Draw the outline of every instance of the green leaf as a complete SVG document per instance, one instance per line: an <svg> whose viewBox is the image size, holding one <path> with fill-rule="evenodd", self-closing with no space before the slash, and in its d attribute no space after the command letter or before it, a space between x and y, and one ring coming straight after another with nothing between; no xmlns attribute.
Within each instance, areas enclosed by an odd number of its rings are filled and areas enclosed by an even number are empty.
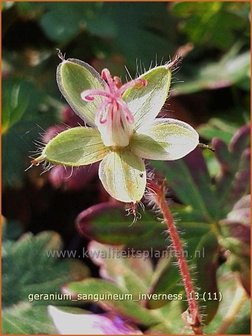
<svg viewBox="0 0 252 336"><path fill-rule="evenodd" d="M47 311L47 306L33 306L27 303L23 303L16 305L11 308L4 310L3 315L2 322L3 334L25 334L29 335L36 334L55 334L57 331L54 326L52 322L49 318Z"/></svg>
<svg viewBox="0 0 252 336"><path fill-rule="evenodd" d="M191 3L173 3L171 7L172 11L179 19L180 24L179 27L181 31L186 34L188 40L189 40L198 47L203 45L206 49L206 46L216 47L222 50L231 47L237 40L237 32L238 28L242 32L246 31L248 37L248 27L247 20L249 9L248 3L230 3L218 2ZM221 34L219 28L221 26Z"/></svg>
<svg viewBox="0 0 252 336"><path fill-rule="evenodd" d="M176 161L166 162L160 162L152 161L152 163L157 169L163 173L167 180L168 186L172 188L181 201L186 205L190 205L193 209L199 213L203 221L210 223L214 221L217 218L221 218L221 210L218 206L217 197L211 185L211 180L201 153L198 149L192 152L184 158Z"/></svg>
<svg viewBox="0 0 252 336"><path fill-rule="evenodd" d="M3 133L7 132L9 128L10 128L21 119L28 106L30 92L27 92L27 87L24 82L20 82L13 79L9 79L4 83L3 98L2 117L2 121Z"/></svg>
<svg viewBox="0 0 252 336"><path fill-rule="evenodd" d="M218 276L219 290L222 295L222 299L219 304L219 308L215 317L211 322L211 323L204 327L204 332L207 334L213 334L217 332L220 334L242 335L249 334L250 324L250 315L251 307L249 296L247 298L243 298L243 302L239 300L241 300L241 294L245 292L241 287L241 285L236 276L232 276L229 265L226 262L219 267L218 272ZM228 316L229 311L233 306L237 307L238 299L240 304L240 309L236 311L235 315L225 327L225 331L219 332L218 331L219 328L223 328L223 324L227 322L223 320Z"/></svg>
<svg viewBox="0 0 252 336"><path fill-rule="evenodd" d="M152 62L160 63L162 55L167 55L167 49L172 55L176 48L175 34L176 28L176 22L173 17L167 11L164 3L145 3L144 7L141 3L130 4L126 3L108 2L104 3L97 15L91 16L87 18L87 31L91 33L93 38L97 37L105 39L106 51L108 50L114 54L124 57L122 63L128 65L135 75L136 61L137 54L137 76L141 73L145 72L144 66L149 67Z"/></svg>
<svg viewBox="0 0 252 336"><path fill-rule="evenodd" d="M248 293L250 293L250 208L251 200L250 195L242 197L234 206L234 208L228 213L227 217L220 222L220 229L221 235L220 244L229 251L230 251L230 255L228 259L228 263L234 272L239 272L239 276L243 286Z"/></svg>
<svg viewBox="0 0 252 336"><path fill-rule="evenodd" d="M211 118L207 123L200 126L197 130L199 132L200 136L210 141L211 140L215 137L220 139L224 141L225 143L229 143L238 127L233 124L231 124L229 120L225 120L218 118Z"/></svg>
<svg viewBox="0 0 252 336"><path fill-rule="evenodd" d="M183 288L177 284L180 280L180 276L178 267L174 266L175 258L172 258L172 253L168 253L168 257L164 257L160 259L156 267L153 277L151 285L151 294L170 294L175 295L182 292L183 294ZM156 300L150 299L147 304L147 307L151 309L157 309L166 305L171 304L172 300L167 302L166 300Z"/></svg>
<svg viewBox="0 0 252 336"><path fill-rule="evenodd" d="M227 330L228 334L235 335L249 335L251 331L250 327L251 323L250 303L248 299L247 301L243 306L241 310Z"/></svg>
<svg viewBox="0 0 252 336"><path fill-rule="evenodd" d="M219 62L207 64L203 65L198 69L194 78L189 80L185 79L183 83L177 84L174 88L174 95L183 94L192 94L192 93L208 89L216 89L231 86L242 81L246 81L249 79L250 59L250 55L249 51L244 52L238 55L237 46L236 44Z"/></svg>
<svg viewBox="0 0 252 336"><path fill-rule="evenodd" d="M119 246L105 245L92 241L89 245L89 254L93 262L99 266L100 266L100 274L102 278L110 280L112 279L121 289L133 294L133 295L137 295L141 293L146 293L150 284L150 280L152 276L153 268L150 259L142 255L142 256L134 254L134 250L126 250ZM110 256L112 252L113 258Z"/></svg>
<svg viewBox="0 0 252 336"><path fill-rule="evenodd" d="M205 324L208 324L214 317L218 309L219 303L219 299L217 283L217 270L218 266L219 246L218 241L216 235L210 231L205 235L198 240L195 251L200 251L199 257L195 252L194 259L194 263L196 266L197 274L195 277L195 287L200 296L199 304L204 310L205 315L203 320ZM216 292L217 298L215 301L214 296ZM204 297L205 293L207 293L208 297Z"/></svg>
<svg viewBox="0 0 252 336"><path fill-rule="evenodd" d="M228 211L230 211L235 202L245 195L249 193L249 188L250 182L249 178L250 164L250 151L249 147L250 137L250 129L249 125L245 125L236 131L228 147L223 141L216 138L212 139L212 145L215 151L216 157L221 168L221 170L216 182L216 190L218 194L219 206L224 210L223 217L220 219L224 218Z"/></svg>
<svg viewBox="0 0 252 336"><path fill-rule="evenodd" d="M48 143L43 150L40 158L49 162L69 166L73 166L77 167L94 163L104 158L109 151L103 144L99 131L95 129L86 127L75 127L60 133L51 140Z"/></svg>
<svg viewBox="0 0 252 336"><path fill-rule="evenodd" d="M104 305L108 308L113 310L126 317L145 325L149 326L157 322L157 318L153 315L146 309L142 307L136 302L133 301L131 295L125 291L123 291L116 286L112 283L103 280L93 279L88 279L81 282L73 282L68 284L67 288L70 292L83 298L86 297L88 298L88 294L90 294L89 299L86 299L86 301L93 301L92 296L96 295L100 304Z"/></svg>
<svg viewBox="0 0 252 336"><path fill-rule="evenodd" d="M6 79L3 84L3 97L8 96L7 92L11 86L20 87L20 101L26 101L28 105L21 105L20 109L26 106L25 110L19 114L20 119L15 119L15 122L11 124L11 127L5 128L2 141L3 159L3 182L4 186L9 185L16 188L21 186L23 182L24 171L29 165L29 156L34 149L34 140L40 140L38 134L41 130L46 128L54 122L56 121L55 112L47 96L32 83L18 77ZM8 100L5 100L3 105L7 105L3 113L3 119L9 120L8 111L12 107L8 106ZM7 116L4 115L7 112Z"/></svg>
<svg viewBox="0 0 252 336"><path fill-rule="evenodd" d="M96 95L92 102L85 102L81 97L82 92L88 89L104 89L104 85L102 80L100 76L95 69L88 64L82 61L75 59L68 59L60 63L57 69L57 83L61 92L65 98L68 103L77 114L91 126L95 126L95 115L98 108L102 101L100 97Z"/></svg>
<svg viewBox="0 0 252 336"><path fill-rule="evenodd" d="M78 3L63 3L59 6L51 3L45 5L47 11L42 15L40 20L40 24L46 35L52 40L59 43L66 43L75 37L86 26L86 22L88 18L93 17L99 7L97 4L92 4L86 3L85 5Z"/></svg>
<svg viewBox="0 0 252 336"><path fill-rule="evenodd" d="M57 233L49 232L44 232L35 236L28 234L23 235L21 239L16 242L10 241L3 242L3 307L9 307L21 301L29 302L29 295L40 294L60 293L61 287L65 282L80 278L87 277L87 270L79 261L63 260L59 260L57 253L62 246L61 240ZM57 300L52 300L44 298L46 300L33 300L34 304L43 305L52 301L57 302Z"/></svg>
<svg viewBox="0 0 252 336"><path fill-rule="evenodd" d="M101 203L91 207L79 214L77 220L77 224L79 232L86 237L92 240L95 240L101 243L110 244L125 245L125 248L136 248L140 250L147 249L145 250L154 249L162 249L165 247L165 243L163 233L165 228L164 224L159 222L148 212L143 212L141 219L137 220L133 225L133 217L127 215L124 205L117 205L107 202L109 203Z"/></svg>
<svg viewBox="0 0 252 336"><path fill-rule="evenodd" d="M175 299L171 301L167 304L158 309L154 309L153 313L159 316L161 323L154 325L156 326L152 326L148 329L149 330L144 332L147 334L165 334L169 335L174 334L180 334L184 327L184 322L182 318L180 317L183 311L182 312L181 305L181 301ZM174 294L173 291L172 294Z"/></svg>
<svg viewBox="0 0 252 336"><path fill-rule="evenodd" d="M203 306L205 315L204 323L209 323L215 315L218 308L219 301L215 300L203 300L203 293L210 293L212 298L218 291L217 286L217 262L219 247L216 235L212 233L209 226L205 223L199 224L201 223L186 222L185 220L181 220L177 225L179 231L183 231L182 241L186 243L186 247L184 250L184 255L190 265L192 265L197 271L197 275L191 270L196 291L200 295L199 304ZM170 251L165 258L161 259L153 275L153 280L150 288L152 288L152 293L159 294L165 294L169 293L176 294L182 294L185 300L185 295L178 266L176 264L176 256ZM152 309L159 308L167 304L167 301L161 300L150 300L147 305ZM182 309L186 310L186 305L184 304Z"/></svg>

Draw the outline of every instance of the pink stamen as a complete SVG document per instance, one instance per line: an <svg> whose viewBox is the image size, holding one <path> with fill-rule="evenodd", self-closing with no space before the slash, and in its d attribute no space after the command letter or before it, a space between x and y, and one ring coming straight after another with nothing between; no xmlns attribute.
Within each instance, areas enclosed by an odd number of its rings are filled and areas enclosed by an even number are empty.
<svg viewBox="0 0 252 336"><path fill-rule="evenodd" d="M124 101L120 99L119 101L118 99L118 104L120 105L126 116L127 121L132 124L134 123L134 118L132 114L128 108L126 103Z"/></svg>
<svg viewBox="0 0 252 336"><path fill-rule="evenodd" d="M136 86L143 87L147 86L147 80L143 79L135 79L137 80L133 80L121 86L121 88L119 90L120 95L122 95L128 88L138 85Z"/></svg>
<svg viewBox="0 0 252 336"><path fill-rule="evenodd" d="M123 85L122 84L120 78L116 76L113 79L108 69L103 69L101 73L101 77L104 82L104 90L100 89L90 89L86 90L81 93L81 97L84 101L88 102L92 102L95 96L100 96L105 98L99 107L96 113L96 119L97 125L102 124L109 122L113 122L114 127L121 127L125 128L124 122L131 124L135 123L134 122L134 117L128 107L126 103L122 98L123 93L129 88L136 86L140 88L147 85L147 80L142 78L135 79Z"/></svg>
<svg viewBox="0 0 252 336"><path fill-rule="evenodd" d="M120 78L118 76L114 76L113 79L114 83L117 88L118 89L122 87L122 83Z"/></svg>
<svg viewBox="0 0 252 336"><path fill-rule="evenodd" d="M87 96L81 98L86 101L87 101L87 102L95 100L94 99L94 97L89 95L85 95Z"/></svg>
<svg viewBox="0 0 252 336"><path fill-rule="evenodd" d="M107 109L106 111L107 102L105 102L102 104L101 105L96 113L96 120L99 120L100 123L103 124L107 122Z"/></svg>
<svg viewBox="0 0 252 336"><path fill-rule="evenodd" d="M111 97L111 94L107 92L102 90L90 89L88 90L86 90L81 93L81 98L85 101L89 102L94 100L94 96L101 96L109 98Z"/></svg>
<svg viewBox="0 0 252 336"><path fill-rule="evenodd" d="M106 81L110 89L114 94L115 91L115 84L111 75L108 69L103 69L101 73L101 78Z"/></svg>
<svg viewBox="0 0 252 336"><path fill-rule="evenodd" d="M104 118L103 117L101 114L99 121L101 124L105 124L107 122L107 118L102 119Z"/></svg>

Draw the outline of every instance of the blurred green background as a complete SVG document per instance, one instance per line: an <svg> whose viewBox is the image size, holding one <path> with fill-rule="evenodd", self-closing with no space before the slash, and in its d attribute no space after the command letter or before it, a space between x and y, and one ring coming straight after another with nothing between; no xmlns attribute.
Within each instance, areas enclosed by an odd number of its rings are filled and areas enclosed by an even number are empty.
<svg viewBox="0 0 252 336"><path fill-rule="evenodd" d="M64 103L55 81L55 70L59 61L56 48L60 49L67 57L78 58L92 64L98 71L107 66L113 74L121 76L123 80L128 77L127 72L133 77L152 66L169 60L178 52L188 53L178 71L174 74L171 98L167 103L170 116L177 117L196 126L212 119L213 127L217 129L222 128L232 133L234 128L248 121L249 93L249 3L236 2L136 3L81 3L5 2L3 6L3 152L3 175L4 185L21 186L25 177L24 170L29 161L27 157L30 150L34 149L33 140L39 140L39 133L59 119L59 111ZM209 128L202 133L209 140L213 135Z"/></svg>
<svg viewBox="0 0 252 336"><path fill-rule="evenodd" d="M33 140L39 140L39 133L59 119L59 111L65 103L58 90L55 79L55 70L59 62L56 49L59 48L67 57L78 58L92 64L98 71L107 66L112 73L121 76L123 80L127 77L127 71L133 77L154 65L169 61L176 53L189 51L178 71L174 74L171 99L167 102L170 116L177 117L196 125L207 122L210 118L218 118L217 126L226 128L243 124L248 120L249 94L249 3L232 2L180 3L64 3L23 2L19 3L3 3L3 156L4 185L17 187L22 185L25 168L29 161L27 157L30 150L34 150Z"/></svg>
<svg viewBox="0 0 252 336"><path fill-rule="evenodd" d="M199 131L202 143L209 143L217 136L216 155L209 151L198 153L188 159L166 165L162 163L154 165L167 177L172 189L168 195L176 205L185 205L185 209L175 209L182 221L180 228L186 232L184 238L192 249L199 243L209 248L206 262L211 266L211 279L205 272L206 266L203 261L196 265L208 290L216 290L216 280L228 298L224 303L207 331L211 334L216 331L226 312L236 289L235 272L239 273L244 287L248 287L247 223L248 199L242 203L241 209L232 210L237 201L248 192L249 177L248 148L248 130L236 131L249 122L250 84L250 2L77 2L2 2L2 75L3 213L6 222L4 236L4 285L5 329L7 333L55 333L55 328L48 320L46 306L27 305L27 292L53 292L66 283L87 277L90 268L92 276L99 277L98 267L88 259L85 263L45 258L43 253L48 249L80 249L91 240L139 247L139 236L143 237L142 246L163 246L163 226L148 216L131 227L131 219L117 213L109 205L97 218L88 218L89 230L82 238L73 224L79 212L109 199L101 187L95 171L86 181L87 172L77 178L78 189L69 182L70 171L64 178L59 177L59 171L42 174L43 168L37 167L24 171L30 164L30 159L42 145L43 141L55 125L60 131L66 124L72 126L72 116L66 118L67 106L56 85L55 72L60 61L57 55L57 48L68 58L77 58L89 63L99 71L108 66L113 75L121 76L122 81L140 74L150 67L166 62L179 54L183 55L183 60L173 75L172 87L169 98L160 114L188 122ZM180 309L172 302L173 309L165 306L156 321L160 326L151 329L152 309L143 314L140 310L125 306L126 313L138 318L137 322L150 330L175 333L181 330ZM153 290L162 292L170 281L177 282L179 276L169 264L166 269L159 265L158 274L146 271L149 277L160 278ZM211 236L211 221L200 218L197 205L202 203L218 224L224 219L224 231L219 233L218 240ZM249 309L247 301L241 311L234 326L229 329L229 333L247 333L249 328ZM113 265L105 265L116 279L118 267L125 268L126 279L137 278L139 266L118 265L116 260ZM46 230L55 231L61 235L43 232L35 237L28 233L23 240L16 242L21 233L29 231L36 234ZM232 231L228 225L232 218L239 219L238 224L244 224L243 231L238 226ZM214 317L219 304L207 306L210 319ZM225 250L232 251L229 263L222 265L226 260ZM167 318L174 322L174 326L161 324ZM203 172L203 182L198 179L198 171ZM236 183L236 194L232 194L232 186ZM93 287L88 284L85 290L92 292ZM15 327L7 321L16 320ZM16 309L15 304L22 302L21 306ZM177 287L167 287L174 292ZM236 176L241 177L240 181L235 181ZM129 282L129 288L135 287Z"/></svg>

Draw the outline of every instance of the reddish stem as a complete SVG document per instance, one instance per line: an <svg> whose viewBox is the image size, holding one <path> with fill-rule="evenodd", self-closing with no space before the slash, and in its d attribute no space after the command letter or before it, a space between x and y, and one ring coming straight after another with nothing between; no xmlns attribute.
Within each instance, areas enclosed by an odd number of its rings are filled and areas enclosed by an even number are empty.
<svg viewBox="0 0 252 336"><path fill-rule="evenodd" d="M201 319L197 302L195 298L194 292L194 288L193 284L189 270L188 264L184 256L184 252L182 244L178 233L175 225L173 217L166 200L165 195L165 191L164 182L160 185L152 180L148 184L149 189L152 191L152 197L154 197L155 203L157 205L161 212L168 229L172 243L173 248L178 261L178 264L182 278L188 303L188 310L182 315L187 324L191 326L195 334L202 334Z"/></svg>

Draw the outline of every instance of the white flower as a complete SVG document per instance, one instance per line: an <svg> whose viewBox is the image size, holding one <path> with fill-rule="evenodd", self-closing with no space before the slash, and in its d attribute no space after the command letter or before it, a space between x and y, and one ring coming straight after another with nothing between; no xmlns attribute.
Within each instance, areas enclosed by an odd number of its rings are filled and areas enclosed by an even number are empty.
<svg viewBox="0 0 252 336"><path fill-rule="evenodd" d="M187 123L172 118L156 118L167 98L170 86L171 76L171 70L169 64L156 67L148 71L136 79L122 85L118 77L112 78L108 70L104 69L100 76L90 65L75 59L64 60L57 68L57 82L62 93L74 111L92 127L78 127L67 130L59 134L46 145L40 157L34 163L45 160L57 164L72 166L78 166L90 164L101 160L99 168L99 177L105 189L112 197L123 202L136 202L140 201L144 193L146 185L146 171L143 159L158 160L174 160L182 158L193 150L199 143L198 133Z"/></svg>

